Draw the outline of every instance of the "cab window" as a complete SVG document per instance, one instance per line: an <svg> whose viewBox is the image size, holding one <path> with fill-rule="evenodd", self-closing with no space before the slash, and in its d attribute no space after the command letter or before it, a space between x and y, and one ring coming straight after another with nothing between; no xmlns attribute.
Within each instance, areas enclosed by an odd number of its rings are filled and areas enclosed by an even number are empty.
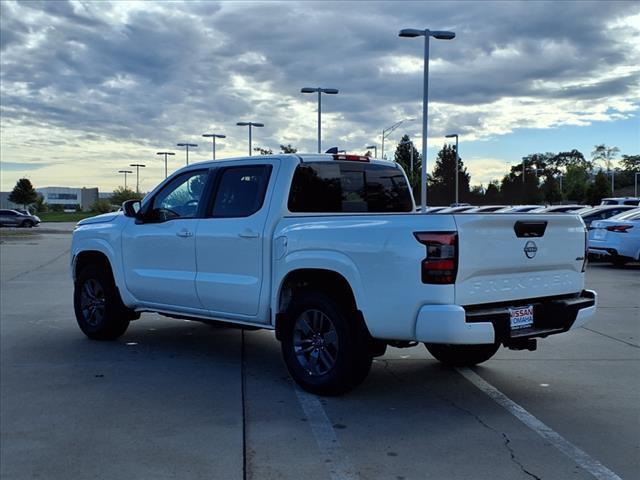
<svg viewBox="0 0 640 480"><path fill-rule="evenodd" d="M147 216L147 221L158 222L162 222L176 219L195 218L198 214L198 209L205 187L209 174L207 170L198 170L196 171L190 171L176 177L163 187L155 196L151 207Z"/></svg>
<svg viewBox="0 0 640 480"><path fill-rule="evenodd" d="M256 165L252 166L231 167L225 169L219 174L212 213L212 217L247 217L260 210L263 204L271 172L271 165Z"/></svg>

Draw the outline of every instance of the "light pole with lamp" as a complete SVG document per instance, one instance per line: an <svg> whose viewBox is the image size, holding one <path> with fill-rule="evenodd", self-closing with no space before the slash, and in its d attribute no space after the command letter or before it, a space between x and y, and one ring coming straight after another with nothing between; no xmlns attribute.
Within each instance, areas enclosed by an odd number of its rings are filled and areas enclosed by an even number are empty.
<svg viewBox="0 0 640 480"><path fill-rule="evenodd" d="M338 94L340 90L333 88L309 87L305 87L301 89L301 93L318 93L318 109L317 113L318 117L318 125L317 127L318 131L317 135L318 147L318 153L321 153L321 97L322 93L329 94Z"/></svg>
<svg viewBox="0 0 640 480"><path fill-rule="evenodd" d="M131 167L136 167L136 193L139 193L139 170L141 167L143 168L147 166L144 164L130 164Z"/></svg>
<svg viewBox="0 0 640 480"><path fill-rule="evenodd" d="M396 130L400 125L406 121L412 121L415 119L411 118L407 118L399 121L388 127L382 130L381 153L381 158L384 158L384 145L386 136Z"/></svg>
<svg viewBox="0 0 640 480"><path fill-rule="evenodd" d="M165 169L165 179L166 179L168 175L167 160L167 156L171 155L172 156L176 154L172 152L157 152L157 155L164 155Z"/></svg>
<svg viewBox="0 0 640 480"><path fill-rule="evenodd" d="M129 174L134 173L130 170L119 170L118 173L124 174L124 189L127 190L127 174Z"/></svg>
<svg viewBox="0 0 640 480"><path fill-rule="evenodd" d="M186 164L188 167L189 163L189 148L192 147L194 148L199 146L197 144L187 143L178 143L177 146L181 147L185 147L186 151Z"/></svg>
<svg viewBox="0 0 640 480"><path fill-rule="evenodd" d="M426 214L426 206L427 198L426 194L427 184L427 141L428 119L428 76L429 54L429 41L430 37L442 40L450 40L455 38L455 33L448 31L432 31L428 29L421 30L419 29L402 29L399 33L399 37L412 38L423 36L425 38L424 55L423 93L422 157L421 188L421 211Z"/></svg>
<svg viewBox="0 0 640 480"><path fill-rule="evenodd" d="M252 122L237 122L236 125L239 126L248 126L249 128L249 156L252 156L252 127L264 127L264 123Z"/></svg>
<svg viewBox="0 0 640 480"><path fill-rule="evenodd" d="M211 138L212 140L212 145L213 159L215 162L216 158L216 138L220 138L221 139L226 138L226 135L221 134L209 133L207 134L203 134L202 137Z"/></svg>
<svg viewBox="0 0 640 480"><path fill-rule="evenodd" d="M455 138L456 163L455 164L455 204L458 205L459 201L459 159L460 161L459 152L459 138L458 134L450 134L445 136L445 138Z"/></svg>

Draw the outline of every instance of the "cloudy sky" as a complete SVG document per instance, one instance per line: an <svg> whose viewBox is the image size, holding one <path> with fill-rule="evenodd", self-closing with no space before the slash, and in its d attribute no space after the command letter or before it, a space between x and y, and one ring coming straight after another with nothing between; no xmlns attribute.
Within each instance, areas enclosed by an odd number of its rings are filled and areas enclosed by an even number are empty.
<svg viewBox="0 0 640 480"><path fill-rule="evenodd" d="M577 148L587 155L596 143L618 146L624 154L640 154L640 4L636 2L335 2L97 2L74 1L13 2L1 1L0 170L2 191L10 190L18 178L26 175L37 186L97 186L108 192L123 181L116 171L138 161L148 165L141 175L141 189L148 190L163 178L163 161L154 154L184 140L201 145L189 156L194 162L211 158L211 146L200 134L211 131L228 135L218 146L218 156L244 155L247 150L247 130L234 125L238 121L258 121L266 124L255 132L254 145L277 149L280 143L291 143L302 151L316 150L316 97L298 93L303 85L340 88L340 94L323 98L323 144L362 153L366 144L380 143L380 130L403 118L416 117L391 135L387 149L405 132L420 140L423 43L418 39L400 39L397 35L400 28L450 29L458 35L453 41L431 41L429 160L433 159L447 132L458 132L461 137L461 154L476 184L503 176L507 166L529 153ZM178 152L169 165L174 169L184 164L184 153Z"/></svg>

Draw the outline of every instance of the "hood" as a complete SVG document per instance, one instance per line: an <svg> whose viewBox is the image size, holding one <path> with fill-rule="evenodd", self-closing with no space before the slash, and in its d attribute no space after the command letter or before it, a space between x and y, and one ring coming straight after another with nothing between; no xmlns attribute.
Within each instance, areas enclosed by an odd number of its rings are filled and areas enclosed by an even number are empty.
<svg viewBox="0 0 640 480"><path fill-rule="evenodd" d="M78 222L78 226L91 224L104 223L111 222L121 214L121 212L113 212L109 213L102 214L84 219Z"/></svg>

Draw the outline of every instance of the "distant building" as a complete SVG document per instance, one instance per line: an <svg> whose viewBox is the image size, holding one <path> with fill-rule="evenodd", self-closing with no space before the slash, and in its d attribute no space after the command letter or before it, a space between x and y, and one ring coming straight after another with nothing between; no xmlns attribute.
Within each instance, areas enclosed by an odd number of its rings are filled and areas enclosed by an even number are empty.
<svg viewBox="0 0 640 480"><path fill-rule="evenodd" d="M46 187L42 188L36 188L36 191L43 196L44 202L48 205L60 205L66 209L74 209L79 206L81 210L89 210L92 204L98 200L99 196L98 188L83 188L55 187Z"/></svg>

